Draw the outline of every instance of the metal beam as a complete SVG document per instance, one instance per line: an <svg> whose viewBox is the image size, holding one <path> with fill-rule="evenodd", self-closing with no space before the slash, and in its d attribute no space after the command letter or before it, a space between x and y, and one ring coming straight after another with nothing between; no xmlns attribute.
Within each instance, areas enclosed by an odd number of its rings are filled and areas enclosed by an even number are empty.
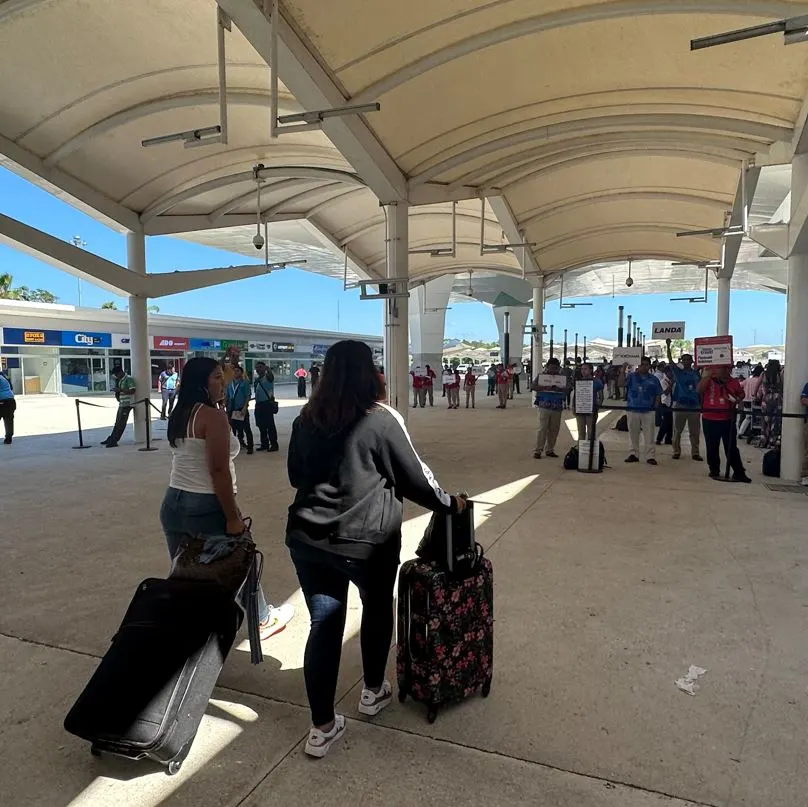
<svg viewBox="0 0 808 807"><path fill-rule="evenodd" d="M253 200L257 200L257 188L254 184L250 190L233 197L210 213L209 218L214 225L224 216L248 201ZM261 185L262 196L289 189L296 189L306 184L319 181L314 179L290 179L267 185Z"/></svg>
<svg viewBox="0 0 808 807"><path fill-rule="evenodd" d="M489 183L478 186L464 185L450 189L448 183L428 182L415 186L410 185L409 192L410 206L418 206L470 200L501 193L501 188Z"/></svg>
<svg viewBox="0 0 808 807"><path fill-rule="evenodd" d="M210 269L183 271L176 271L168 273L159 273L148 275L148 296L152 298L162 297L263 275L272 272L263 263Z"/></svg>
<svg viewBox="0 0 808 807"><path fill-rule="evenodd" d="M7 216L0 214L0 242L66 272L86 280L112 293L147 296L147 282L145 277L132 272L121 266Z"/></svg>
<svg viewBox="0 0 808 807"><path fill-rule="evenodd" d="M759 0L746 0L741 5L735 0L677 0L673 3L656 0L640 0L636 2L618 0L617 2L591 3L580 7L555 11L516 21L497 28L488 28L483 32L427 54L398 69L363 89L351 99L355 104L378 99L394 89L438 67L490 47L544 31L602 21L652 15L686 14L691 15L725 14L739 16L782 18L808 12L808 4ZM394 41L386 44L389 48L395 45Z"/></svg>
<svg viewBox="0 0 808 807"><path fill-rule="evenodd" d="M40 158L0 134L0 167L6 168L118 232L137 229L139 225L137 213L113 200L81 181L58 169L45 166Z"/></svg>
<svg viewBox="0 0 808 807"><path fill-rule="evenodd" d="M501 196L488 197L488 202L499 222L508 243L523 243L525 239L514 214L505 197ZM523 272L523 276L532 275L538 275L542 273L530 247L524 247L513 250Z"/></svg>
<svg viewBox="0 0 808 807"><path fill-rule="evenodd" d="M189 215L159 216L144 226L144 234L152 236L171 235L241 226L255 226L257 217L253 214L229 214L220 218L214 225L208 216L202 215ZM273 221L295 221L306 217L302 214L283 214L274 214Z"/></svg>
<svg viewBox="0 0 808 807"><path fill-rule="evenodd" d="M743 227L747 217L744 211L745 206L748 213L754 197L761 171L760 167L745 168L745 178L743 174L739 179L728 227ZM737 237L725 239L725 244L723 252L723 261L718 276L732 278L743 238Z"/></svg>
<svg viewBox="0 0 808 807"><path fill-rule="evenodd" d="M407 199L407 181L401 170L360 116L327 118L322 124L322 130L382 202L393 202ZM278 23L278 56L277 75L305 110L311 110L340 107L353 103L340 89L315 55L313 50L289 24L281 13ZM252 0L216 0L266 63L270 65L270 24L262 9Z"/></svg>

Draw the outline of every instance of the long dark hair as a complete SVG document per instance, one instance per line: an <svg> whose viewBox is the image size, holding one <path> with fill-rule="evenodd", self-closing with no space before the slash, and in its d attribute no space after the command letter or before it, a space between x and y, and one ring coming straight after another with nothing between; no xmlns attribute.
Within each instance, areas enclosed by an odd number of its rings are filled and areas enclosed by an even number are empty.
<svg viewBox="0 0 808 807"><path fill-rule="evenodd" d="M353 423L362 415L370 411L383 394L382 385L374 363L371 349L364 343L352 340L343 340L332 345L327 352L323 366L320 381L308 404L302 409L301 418L328 435L337 434Z"/></svg>
<svg viewBox="0 0 808 807"><path fill-rule="evenodd" d="M781 387L781 379L780 374L781 366L779 360L771 359L766 366L764 380L767 388L771 391L780 391Z"/></svg>
<svg viewBox="0 0 808 807"><path fill-rule="evenodd" d="M196 357L189 360L184 366L181 381L179 388L177 404L168 421L167 436L169 442L172 447L176 447L176 439L184 439L187 435L188 422L196 403L214 407L216 402L211 401L208 390L208 380L211 375L221 363L210 357Z"/></svg>

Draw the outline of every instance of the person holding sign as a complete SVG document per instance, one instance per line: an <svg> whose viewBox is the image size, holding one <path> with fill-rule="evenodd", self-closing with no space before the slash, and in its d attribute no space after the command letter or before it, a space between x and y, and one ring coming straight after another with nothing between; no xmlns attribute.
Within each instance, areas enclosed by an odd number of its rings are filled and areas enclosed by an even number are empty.
<svg viewBox="0 0 808 807"><path fill-rule="evenodd" d="M630 439L630 453L624 462L635 463L640 461L640 435L642 431L645 446L646 463L654 466L658 464L655 455L655 410L659 406L662 393L662 388L658 379L650 373L650 358L642 357L638 369L627 376L626 384L627 396L627 417Z"/></svg>
<svg viewBox="0 0 808 807"><path fill-rule="evenodd" d="M536 446L533 457L540 460L545 449L547 457L556 458L555 447L560 428L562 414L566 399L567 381L565 375L561 373L560 364L558 358L551 358L546 365L545 373L537 376L531 388L537 393L535 402L535 406L539 409L539 421Z"/></svg>
<svg viewBox="0 0 808 807"><path fill-rule="evenodd" d="M669 367L673 374L674 384L671 395L673 411L673 459L679 459L681 455L681 438L687 426L691 447L691 456L694 461L704 461L699 452L699 446L701 429L698 411L700 401L698 386L700 378L698 372L693 366L693 357L686 353L681 356L681 367L673 361L670 338L666 342Z"/></svg>
<svg viewBox="0 0 808 807"><path fill-rule="evenodd" d="M735 419L736 402L743 400L744 394L740 381L731 377L731 367L727 365L705 369L698 386L703 402L703 416L702 421L710 479L720 479L720 446L723 441L725 453L733 472L732 481L750 484L751 480L747 475L737 445L737 433Z"/></svg>
<svg viewBox="0 0 808 807"><path fill-rule="evenodd" d="M576 394L575 406L578 436L579 441L595 439L596 424L597 418L596 414L604 387L603 382L593 376L593 368L591 363L585 362L581 367L581 378L576 384L575 390ZM582 413L579 404L579 385L582 383L592 384L592 408L587 407L590 413Z"/></svg>

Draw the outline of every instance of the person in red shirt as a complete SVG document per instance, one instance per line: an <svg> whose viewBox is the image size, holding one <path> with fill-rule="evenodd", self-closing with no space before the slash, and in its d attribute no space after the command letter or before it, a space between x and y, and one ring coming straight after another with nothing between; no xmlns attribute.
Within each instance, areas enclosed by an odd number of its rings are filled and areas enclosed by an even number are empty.
<svg viewBox="0 0 808 807"><path fill-rule="evenodd" d="M471 401L471 407L475 409L475 400L477 377L474 373L473 369L470 365L464 378L465 402L466 408L469 408L469 401Z"/></svg>
<svg viewBox="0 0 808 807"><path fill-rule="evenodd" d="M434 379L436 379L436 373L428 363L425 367L426 371L426 375L423 379L423 383L426 393L428 396L430 408L434 406Z"/></svg>
<svg viewBox="0 0 808 807"><path fill-rule="evenodd" d="M507 408L507 403L510 391L511 377L511 373L509 368L501 363L497 365L497 387L499 402L498 409L503 409Z"/></svg>
<svg viewBox="0 0 808 807"><path fill-rule="evenodd" d="M419 365L409 372L412 377L413 403L413 408L417 408L420 401L422 409L424 406L424 400L422 400L422 391L424 388L424 380L423 371Z"/></svg>
<svg viewBox="0 0 808 807"><path fill-rule="evenodd" d="M702 397L702 405L703 409L702 422L710 478L720 479L720 444L723 442L725 452L733 472L732 481L750 484L751 480L747 475L738 449L735 412L737 403L743 400L744 392L740 381L731 377L729 367L718 367L704 370L698 385L698 390Z"/></svg>

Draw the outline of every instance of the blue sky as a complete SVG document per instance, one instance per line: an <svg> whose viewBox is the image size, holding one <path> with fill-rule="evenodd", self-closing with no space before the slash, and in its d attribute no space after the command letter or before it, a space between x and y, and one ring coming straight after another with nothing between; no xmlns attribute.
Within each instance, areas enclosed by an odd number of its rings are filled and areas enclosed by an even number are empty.
<svg viewBox="0 0 808 807"><path fill-rule="evenodd" d="M161 313L305 328L338 329L344 332L382 334L382 306L378 302L360 301L356 291L344 292L340 281L297 270L284 270L266 276L168 297L157 301ZM560 311L557 302L546 305L544 323L556 325L556 337L560 342L565 327L572 342L576 330L582 336L616 338L617 306L622 303L648 333L653 320L687 320L687 336L710 335L715 330L715 298L711 293L708 304L671 303L668 295L592 298L593 306ZM125 238L4 169L0 169L0 211L66 241L78 234L87 244L87 249L110 260L126 264ZM756 343L781 344L785 320L785 296L773 293L734 291L731 296L731 329L739 346ZM250 262L240 256L167 237L147 238L147 263L149 271L162 271L209 268ZM0 271L14 275L14 284L50 290L65 304L78 304L77 279L12 249L0 245ZM483 304L454 304L447 313L446 337L495 340L497 333L492 311ZM96 307L113 298L123 307L127 301L82 281L82 305Z"/></svg>

